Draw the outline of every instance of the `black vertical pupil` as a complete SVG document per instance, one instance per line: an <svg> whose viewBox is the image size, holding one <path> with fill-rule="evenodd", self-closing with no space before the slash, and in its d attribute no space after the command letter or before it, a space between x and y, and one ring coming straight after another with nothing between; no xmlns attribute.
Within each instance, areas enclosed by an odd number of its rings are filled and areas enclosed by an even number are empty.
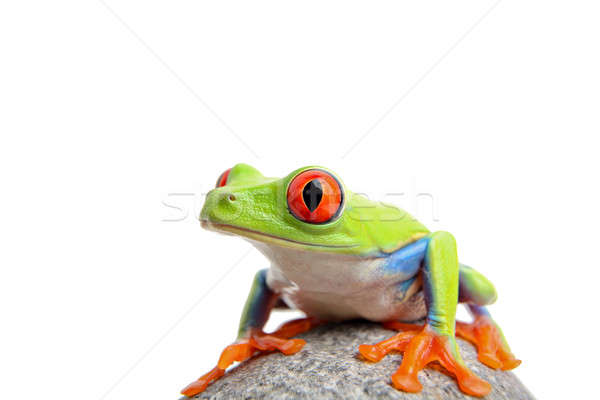
<svg viewBox="0 0 600 400"><path fill-rule="evenodd" d="M312 212L317 208L321 201L323 194L322 186L318 180L314 179L305 185L302 193L304 202L308 209Z"/></svg>

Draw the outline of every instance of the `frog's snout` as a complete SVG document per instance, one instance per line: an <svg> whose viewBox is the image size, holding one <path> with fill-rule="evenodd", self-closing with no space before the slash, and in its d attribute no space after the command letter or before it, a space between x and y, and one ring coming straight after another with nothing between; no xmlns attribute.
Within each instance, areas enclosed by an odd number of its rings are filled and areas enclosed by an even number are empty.
<svg viewBox="0 0 600 400"><path fill-rule="evenodd" d="M200 215L200 220L209 223L215 223L232 224L241 214L242 209L240 205L239 195L230 190L224 188L212 190L208 193Z"/></svg>

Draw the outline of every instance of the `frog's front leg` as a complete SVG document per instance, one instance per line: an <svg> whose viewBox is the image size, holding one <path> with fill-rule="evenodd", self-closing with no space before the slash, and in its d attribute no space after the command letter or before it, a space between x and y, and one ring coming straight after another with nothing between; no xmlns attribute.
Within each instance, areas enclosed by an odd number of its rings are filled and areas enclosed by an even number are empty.
<svg viewBox="0 0 600 400"><path fill-rule="evenodd" d="M522 362L513 355L500 327L492 318L488 310L484 306L494 303L497 297L496 291L491 282L480 273L467 265L459 264L459 302L464 303L473 317L473 321L469 323L456 320L456 336L469 341L477 347L479 360L489 367L496 369L509 370L517 367ZM384 328L407 331L418 329L422 326L410 324L395 321L384 322Z"/></svg>
<svg viewBox="0 0 600 400"><path fill-rule="evenodd" d="M437 232L430 235L424 257L422 271L423 287L427 309L426 325L417 331L402 332L387 340L372 346L364 344L358 348L360 352L367 360L378 361L390 350L404 351L402 363L392 378L393 385L397 388L409 392L418 392L423 388L417 377L418 372L431 362L436 361L456 377L460 389L465 393L476 396L484 396L491 390L491 386L468 369L460 355L455 337L455 316L458 298L459 267L455 240L448 232Z"/></svg>
<svg viewBox="0 0 600 400"><path fill-rule="evenodd" d="M317 323L315 319L309 318L303 318L287 322L271 334L266 334L263 330L272 310L279 300L279 296L268 287L266 280L266 270L261 270L256 274L253 285L245 305L239 325L238 338L236 342L226 347L222 352L216 367L183 389L181 393L186 396L191 397L204 391L210 383L224 375L227 368L236 361L245 361L257 352L278 350L287 355L293 354L301 350L305 343L303 339L290 339L290 338L308 330Z"/></svg>

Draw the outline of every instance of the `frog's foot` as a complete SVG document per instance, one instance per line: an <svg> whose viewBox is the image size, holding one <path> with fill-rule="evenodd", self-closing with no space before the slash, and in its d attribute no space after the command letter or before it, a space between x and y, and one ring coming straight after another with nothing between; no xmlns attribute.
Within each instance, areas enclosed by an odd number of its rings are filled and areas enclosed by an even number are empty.
<svg viewBox="0 0 600 400"><path fill-rule="evenodd" d="M490 367L495 369L510 370L520 365L521 361L515 358L510 349L498 325L488 316L477 316L472 323L456 322L456 335L474 344L478 350L478 358L481 362Z"/></svg>
<svg viewBox="0 0 600 400"><path fill-rule="evenodd" d="M454 338L438 333L427 324L420 330L416 330L399 333L391 338L374 345L361 345L358 350L365 358L371 361L379 361L390 351L394 350L404 352L402 363L396 373L392 375L392 384L398 389L408 392L418 392L422 390L422 386L417 377L419 371L432 362L437 361L457 379L460 389L467 394L475 396L483 396L489 393L491 389L490 384L481 379L468 369L460 357Z"/></svg>
<svg viewBox="0 0 600 400"><path fill-rule="evenodd" d="M248 359L257 353L277 350L286 355L290 355L296 353L302 349L306 342L301 339L289 339L292 337L308 330L317 324L317 320L310 318L302 318L285 323L277 330L271 334L267 334L260 330L251 330L247 337L243 338L228 346L222 352L220 358L216 367L183 389L181 393L188 397L194 396L204 391L210 383L218 379L224 375L227 368L236 361L241 362Z"/></svg>

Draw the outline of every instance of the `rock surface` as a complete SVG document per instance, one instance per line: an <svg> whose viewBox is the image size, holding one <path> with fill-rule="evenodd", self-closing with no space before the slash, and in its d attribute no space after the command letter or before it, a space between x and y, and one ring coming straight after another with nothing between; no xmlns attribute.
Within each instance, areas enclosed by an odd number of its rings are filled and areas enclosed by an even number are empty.
<svg viewBox="0 0 600 400"><path fill-rule="evenodd" d="M372 344L389 337L396 332L384 329L378 324L363 322L323 325L299 336L308 342L299 353L290 356L274 353L258 356L239 365L209 387L194 399L360 399L442 400L451 399L476 399L461 393L454 379L435 369L429 367L419 373L419 378L423 386L423 391L417 394L404 393L392 387L390 377L399 366L402 358L401 354L391 353L378 363L366 362L358 357L358 346L363 343ZM512 372L493 370L478 362L474 346L459 339L460 352L470 369L493 386L492 392L483 399L490 400L534 400L532 396Z"/></svg>

